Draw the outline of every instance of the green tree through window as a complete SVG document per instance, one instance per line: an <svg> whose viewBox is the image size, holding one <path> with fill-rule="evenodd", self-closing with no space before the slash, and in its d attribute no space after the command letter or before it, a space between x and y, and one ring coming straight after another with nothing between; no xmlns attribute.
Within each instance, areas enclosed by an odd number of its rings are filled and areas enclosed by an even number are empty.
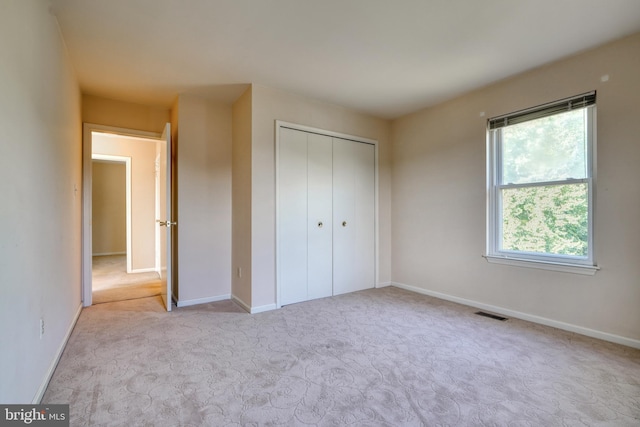
<svg viewBox="0 0 640 427"><path fill-rule="evenodd" d="M560 109L555 105L525 114L514 113L514 124L509 124L509 117L490 121L490 188L489 255L551 261L575 262L593 265L591 232L592 228L592 163L593 135L592 128L595 94L592 104L573 109L570 102L565 109Z"/></svg>

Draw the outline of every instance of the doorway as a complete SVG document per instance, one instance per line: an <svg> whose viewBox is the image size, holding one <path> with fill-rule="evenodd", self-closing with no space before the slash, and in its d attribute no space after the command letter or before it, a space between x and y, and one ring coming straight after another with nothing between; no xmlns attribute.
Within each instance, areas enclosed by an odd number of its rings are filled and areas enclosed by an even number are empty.
<svg viewBox="0 0 640 427"><path fill-rule="evenodd" d="M156 140L134 139L117 135L94 133L92 137L94 143L92 150L92 304L127 300L160 295L161 285L157 266L148 264L147 268L133 268L133 258L134 236L137 252L144 258L145 252L155 253L156 241L151 245L141 245L137 240L143 237L140 232L132 233L133 213L131 208L132 180L132 158L136 159L136 166L140 169L140 163L149 163L153 161L154 151L141 156L146 150L135 150L134 146L138 144L155 146ZM145 199L137 203L136 222L144 221L145 210L147 216L153 213L154 201L145 209ZM136 175L136 188L154 186L153 182L138 182L145 178L145 173L138 171ZM129 156L104 154L105 151L129 154Z"/></svg>
<svg viewBox="0 0 640 427"><path fill-rule="evenodd" d="M173 224L165 212L167 200L167 182L170 182L170 145L168 124L163 135L152 133L97 125L85 124L83 147L83 306L89 306L93 304L156 296L160 296L169 311L171 307L170 280L166 275L171 258L166 256L167 241L170 236L167 229Z"/></svg>

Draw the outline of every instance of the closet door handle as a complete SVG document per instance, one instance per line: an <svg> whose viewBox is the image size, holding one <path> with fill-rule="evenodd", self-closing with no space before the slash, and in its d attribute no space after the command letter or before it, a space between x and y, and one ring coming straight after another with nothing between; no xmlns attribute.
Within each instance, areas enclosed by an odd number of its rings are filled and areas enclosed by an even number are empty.
<svg viewBox="0 0 640 427"><path fill-rule="evenodd" d="M343 221L342 224L343 227L346 227L347 223L346 221Z"/></svg>
<svg viewBox="0 0 640 427"><path fill-rule="evenodd" d="M319 227L317 228L321 228L323 227L323 223L321 220L320 222L318 222L317 226Z"/></svg>

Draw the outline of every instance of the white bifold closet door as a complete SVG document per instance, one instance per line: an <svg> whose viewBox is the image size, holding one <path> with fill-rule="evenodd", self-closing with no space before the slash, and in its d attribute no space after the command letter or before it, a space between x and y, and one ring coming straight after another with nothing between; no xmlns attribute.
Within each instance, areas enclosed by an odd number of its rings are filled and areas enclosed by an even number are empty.
<svg viewBox="0 0 640 427"><path fill-rule="evenodd" d="M333 138L333 217L334 221L333 238L333 295L366 289L374 287L375 274L375 148L371 144Z"/></svg>
<svg viewBox="0 0 640 427"><path fill-rule="evenodd" d="M332 232L333 228L332 213L332 146L330 137L309 133L307 144L308 148L307 203L308 207L307 220L307 249L308 253L307 284L307 299L312 299L332 296Z"/></svg>
<svg viewBox="0 0 640 427"><path fill-rule="evenodd" d="M286 128L280 128L278 173L279 179L278 234L278 275L281 305L289 304L373 287L375 279L375 147L369 144Z"/></svg>

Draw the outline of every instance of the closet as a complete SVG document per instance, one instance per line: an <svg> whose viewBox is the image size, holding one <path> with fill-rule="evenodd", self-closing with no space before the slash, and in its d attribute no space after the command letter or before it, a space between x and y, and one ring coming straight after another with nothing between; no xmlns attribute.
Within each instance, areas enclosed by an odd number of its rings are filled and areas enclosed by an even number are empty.
<svg viewBox="0 0 640 427"><path fill-rule="evenodd" d="M283 305L375 287L375 144L313 132L279 126L277 171L278 205L277 213L278 281L279 304Z"/></svg>

